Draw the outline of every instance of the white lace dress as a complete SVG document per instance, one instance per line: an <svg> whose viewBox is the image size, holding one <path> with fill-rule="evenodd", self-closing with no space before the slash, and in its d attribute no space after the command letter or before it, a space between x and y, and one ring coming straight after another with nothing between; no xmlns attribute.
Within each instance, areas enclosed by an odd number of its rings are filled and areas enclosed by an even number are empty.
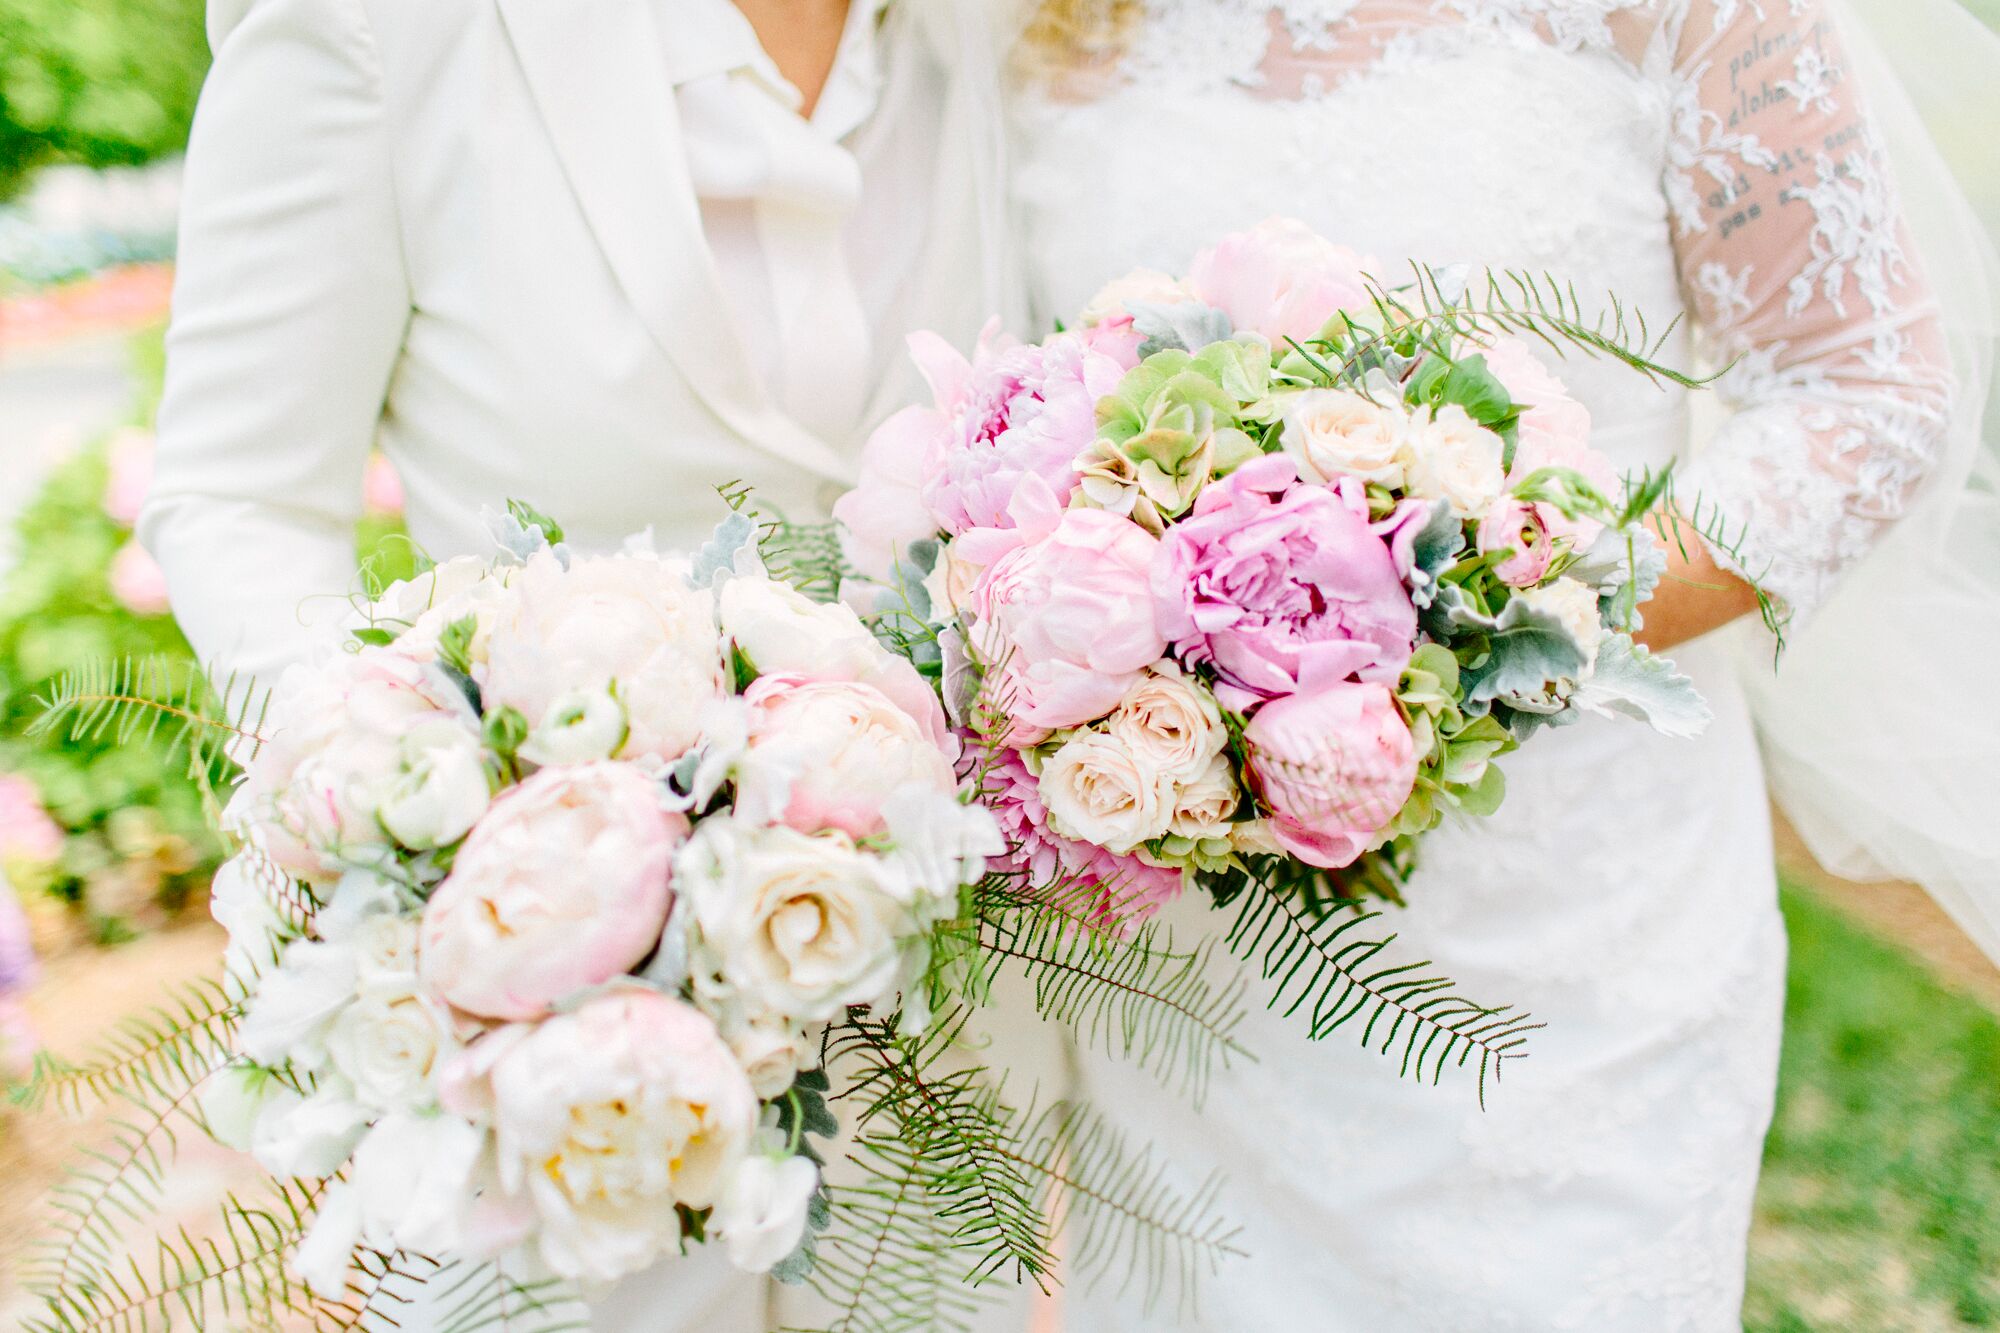
<svg viewBox="0 0 2000 1333"><path fill-rule="evenodd" d="M1612 291L1660 325L1685 312L1667 356L1740 359L1719 393L1727 419L1696 448L1689 401L1606 365L1569 361L1563 374L1593 411L1602 447L1629 467L1683 459L1682 486L1745 525L1744 563L1802 617L1899 512L1932 463L1949 392L1937 320L1830 22L1813 0L1145 0L1142 16L1093 58L1042 60L1017 89L1016 199L1041 320L1077 311L1101 282L1138 264L1179 271L1205 242L1274 214L1293 214L1396 271L1410 258L1552 270L1588 294ZM1545 735L1509 762L1509 800L1496 819L1435 834L1408 909L1392 915L1398 959L1430 958L1475 998L1524 1005L1548 1023L1480 1112L1469 1079L1415 1087L1343 1031L1309 1047L1298 1022L1259 1012L1245 1034L1260 1061L1228 1072L1199 1113L1128 1066L1080 1053L1082 1090L1124 1128L1163 1144L1186 1185L1221 1170L1247 1255L1204 1284L1197 1325L1218 1330L1703 1332L1738 1327L1751 1199L1775 1084L1785 952L1758 752L1729 657L1711 642L1680 651L1718 715L1703 739L1675 742L1608 721ZM1155 1329L1169 1319L1107 1288L1068 1296L1068 1333ZM1223 918L1193 900L1170 909L1177 931L1214 930Z"/></svg>

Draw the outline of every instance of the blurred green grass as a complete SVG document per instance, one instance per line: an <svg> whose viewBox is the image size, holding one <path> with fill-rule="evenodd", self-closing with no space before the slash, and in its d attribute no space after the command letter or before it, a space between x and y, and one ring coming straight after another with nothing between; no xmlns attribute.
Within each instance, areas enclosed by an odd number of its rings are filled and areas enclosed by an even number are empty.
<svg viewBox="0 0 2000 1333"><path fill-rule="evenodd" d="M1792 951L1778 1111L1766 1148L1744 1320L1751 1333L1904 1333L2000 1328L2000 1019L1980 1004L1943 988L1913 958L1858 925L1806 890L1790 887L1783 898Z"/></svg>

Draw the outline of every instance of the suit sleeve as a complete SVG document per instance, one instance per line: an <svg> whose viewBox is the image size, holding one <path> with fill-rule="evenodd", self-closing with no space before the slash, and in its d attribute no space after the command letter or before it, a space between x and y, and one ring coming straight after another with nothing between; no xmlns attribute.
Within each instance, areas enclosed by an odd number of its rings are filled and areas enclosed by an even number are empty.
<svg viewBox="0 0 2000 1333"><path fill-rule="evenodd" d="M141 538L166 570L175 612L206 665L269 679L334 633L355 582L354 525L361 510L361 481L409 317L411 295L401 252L381 70L360 0L259 0L220 40L190 145L154 489L140 523Z"/></svg>

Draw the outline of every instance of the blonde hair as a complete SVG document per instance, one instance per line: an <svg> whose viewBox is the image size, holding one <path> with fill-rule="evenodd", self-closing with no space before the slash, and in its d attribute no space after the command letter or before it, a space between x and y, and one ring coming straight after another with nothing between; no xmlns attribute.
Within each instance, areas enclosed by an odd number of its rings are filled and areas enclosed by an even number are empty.
<svg viewBox="0 0 2000 1333"><path fill-rule="evenodd" d="M1144 0L1042 0L1021 37L1018 62L1026 73L1052 74L1114 62L1131 32L1143 16Z"/></svg>

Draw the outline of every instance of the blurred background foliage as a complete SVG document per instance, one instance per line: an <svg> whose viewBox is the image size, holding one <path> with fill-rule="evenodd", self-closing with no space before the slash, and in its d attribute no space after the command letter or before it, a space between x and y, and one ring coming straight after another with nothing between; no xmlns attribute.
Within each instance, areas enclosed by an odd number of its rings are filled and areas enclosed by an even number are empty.
<svg viewBox="0 0 2000 1333"><path fill-rule="evenodd" d="M69 161L91 166L133 165L182 149L209 58L203 28L204 0L0 0L0 200L16 193L33 167L49 161Z"/></svg>

